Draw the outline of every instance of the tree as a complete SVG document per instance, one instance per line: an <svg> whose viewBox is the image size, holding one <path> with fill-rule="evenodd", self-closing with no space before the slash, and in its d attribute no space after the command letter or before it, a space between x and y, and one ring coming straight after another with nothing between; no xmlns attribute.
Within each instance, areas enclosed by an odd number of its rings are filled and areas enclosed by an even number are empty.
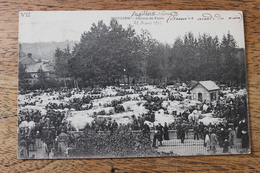
<svg viewBox="0 0 260 173"><path fill-rule="evenodd" d="M20 63L19 64L19 71L18 76L19 74L19 80L23 81L24 80L28 77L28 73L26 71L26 66L25 66Z"/></svg>
<svg viewBox="0 0 260 173"><path fill-rule="evenodd" d="M218 80L222 77L221 76L219 72L221 72L220 65L220 61L219 40L217 36L213 38L213 37L209 35L204 33L204 34L199 36L198 41L198 59L200 64L199 69L200 67L200 72L199 79L208 80L208 79L213 80Z"/></svg>
<svg viewBox="0 0 260 173"><path fill-rule="evenodd" d="M222 41L220 47L220 51L222 56L222 60L221 64L222 68L222 79L225 79L226 82L233 83L238 83L239 81L239 62L237 58L236 60L236 56L238 52L237 45L235 40L233 36L232 36L229 31L228 34L223 36Z"/></svg>
<svg viewBox="0 0 260 173"><path fill-rule="evenodd" d="M171 49L169 45L165 45L152 38L151 34L146 30L142 30L141 36L140 37L141 43L139 47L141 48L140 50L142 58L141 59L141 63L144 70L140 73L152 79L154 84L157 79L160 79L165 78L164 82L167 83L167 79L170 75L169 74L170 67L168 63L170 55L171 55Z"/></svg>
<svg viewBox="0 0 260 173"><path fill-rule="evenodd" d="M243 64L239 64L236 58L237 52L237 46L235 40L231 34L224 35L220 43L217 36L213 37L205 33L196 37L190 32L185 34L183 38L178 37L172 46L161 43L154 39L147 30L142 30L141 34L137 35L132 27L123 28L121 24L113 18L107 26L103 21L99 21L97 24L93 23L89 31L82 33L80 42L74 46L71 53L69 46L63 50L57 49L55 54L56 60L56 67L57 75L62 78L71 77L75 79L79 79L92 85L98 84L107 85L114 85L119 83L119 80L125 76L130 77L140 77L144 76L149 79L153 79L153 84L157 80L166 79L164 81L166 84L168 78L173 80L180 79L181 81L200 80L212 80L220 82L227 81L236 83L245 80L240 80L241 76L244 74L245 70L238 70Z"/></svg>
<svg viewBox="0 0 260 173"><path fill-rule="evenodd" d="M163 47L162 45L154 44L154 45L150 47L150 53L148 57L147 58L147 74L150 78L154 80L153 84L154 83L155 85L155 80L157 79L161 79L164 75L163 66L162 61L161 63L162 57L164 52Z"/></svg>
<svg viewBox="0 0 260 173"><path fill-rule="evenodd" d="M40 86L41 89L46 89L48 86L47 76L44 71L43 71L41 67L40 67L37 72L38 74L38 79Z"/></svg>
<svg viewBox="0 0 260 173"><path fill-rule="evenodd" d="M71 60L71 64L70 69L74 77L79 77L83 80L88 81L100 82L104 82L107 84L115 84L119 79L123 77L124 69L126 70L126 76L138 76L140 72L140 68L141 54L139 50L139 46L140 42L139 37L136 36L134 29L130 26L126 29L119 24L117 20L113 19L110 22L109 27L100 20L97 24L93 24L89 31L82 34L80 43L74 49L76 53Z"/></svg>
<svg viewBox="0 0 260 173"><path fill-rule="evenodd" d="M237 52L237 46L234 37L229 33L225 35L220 43L217 36L213 37L205 33L196 37L192 33L188 33L182 38L178 38L176 39L171 51L172 52L168 62L169 62L169 68L171 72L171 76L176 79L179 78L182 81L199 80L212 80L220 82L237 82L242 75L243 71L238 71L241 66L236 58Z"/></svg>
<svg viewBox="0 0 260 173"><path fill-rule="evenodd" d="M64 80L64 85L66 88L66 78L71 76L70 70L69 67L69 60L71 56L69 45L67 45L67 47L63 50L62 50L58 48L55 51L55 57L56 59L55 68L57 76L58 76Z"/></svg>
<svg viewBox="0 0 260 173"><path fill-rule="evenodd" d="M19 89L26 89L30 86L29 85L27 81L27 77L28 79L29 75L26 71L26 66L25 66L20 63L19 64L19 70L18 74L19 78Z"/></svg>

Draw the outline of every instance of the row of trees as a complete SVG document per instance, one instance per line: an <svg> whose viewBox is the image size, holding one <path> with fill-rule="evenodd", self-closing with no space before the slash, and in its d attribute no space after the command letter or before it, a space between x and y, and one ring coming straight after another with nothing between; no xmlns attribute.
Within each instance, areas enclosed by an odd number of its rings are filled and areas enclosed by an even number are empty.
<svg viewBox="0 0 260 173"><path fill-rule="evenodd" d="M220 42L217 36L213 37L205 33L196 37L191 32L186 34L183 38L176 38L173 45L163 44L153 38L148 31L143 30L141 34L137 35L131 26L124 28L113 18L108 26L100 20L97 24L93 24L89 31L82 34L80 42L73 47L72 50L68 47L63 50L57 48L55 55L56 59L56 71L58 76L62 78L72 78L87 82L104 82L108 85L119 84L119 80L125 76L135 78L145 77L154 80L172 81L178 79L182 81L199 80L213 80L222 83L232 82L238 84L245 83L245 66L244 62L239 61L237 57L238 49L235 39L230 33L225 34Z"/></svg>

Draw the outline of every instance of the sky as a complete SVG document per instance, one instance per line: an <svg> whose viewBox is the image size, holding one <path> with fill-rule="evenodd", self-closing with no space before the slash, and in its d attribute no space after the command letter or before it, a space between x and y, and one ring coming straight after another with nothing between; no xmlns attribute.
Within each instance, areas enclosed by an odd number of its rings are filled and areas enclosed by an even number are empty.
<svg viewBox="0 0 260 173"><path fill-rule="evenodd" d="M174 10L156 11L133 11L128 11L21 11L19 14L19 42L22 43L47 42L61 42L66 40L79 41L82 33L85 31L89 31L93 23L96 23L101 20L108 25L111 19L112 18L116 18L123 27L126 28L130 25L134 28L137 34L141 34L141 29L147 30L151 33L152 37L163 43L173 44L177 37L183 37L186 33L191 32L196 36L206 33L212 36L218 36L221 41L223 35L229 33L232 34L237 42L238 47L245 48L244 35L244 30L243 15L241 11L178 11Z"/></svg>

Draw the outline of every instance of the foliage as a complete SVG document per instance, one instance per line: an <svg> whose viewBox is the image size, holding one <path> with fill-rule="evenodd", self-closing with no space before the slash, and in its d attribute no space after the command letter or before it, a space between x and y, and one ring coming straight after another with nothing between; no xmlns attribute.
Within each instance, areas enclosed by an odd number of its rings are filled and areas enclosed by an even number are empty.
<svg viewBox="0 0 260 173"><path fill-rule="evenodd" d="M62 77L66 77L70 76L69 67L68 61L71 56L69 45L67 45L67 47L63 50L62 50L58 48L55 51L55 56L56 60L55 67L57 76Z"/></svg>
<svg viewBox="0 0 260 173"><path fill-rule="evenodd" d="M220 42L217 36L213 37L207 34L199 35L197 39L192 33L187 33L183 39L177 38L173 46L171 56L169 60L169 63L171 67L172 77L174 78L179 77L182 81L199 80L212 80L220 82L229 82L241 83L241 79L245 72L245 67L241 64L239 64L239 59L235 56L237 56L238 50L235 40L231 34L224 35L222 41Z"/></svg>
<svg viewBox="0 0 260 173"><path fill-rule="evenodd" d="M27 89L25 88L29 87L28 80L27 82L27 78L29 78L29 75L26 71L26 67L20 63L19 64L19 70L18 74L19 78L19 89Z"/></svg>
<svg viewBox="0 0 260 173"><path fill-rule="evenodd" d="M19 72L18 76L19 74L19 79L22 80L26 79L29 75L28 74L26 71L26 66L25 66L20 63L19 64Z"/></svg>
<svg viewBox="0 0 260 173"><path fill-rule="evenodd" d="M38 82L40 86L41 89L47 89L47 76L43 70L41 69L43 68L39 68L37 72L38 74L38 81L40 82Z"/></svg>
<svg viewBox="0 0 260 173"><path fill-rule="evenodd" d="M127 76L139 76L141 70L137 67L140 67L141 55L139 52L139 47L140 42L134 31L130 26L125 30L115 19L112 19L109 26L103 23L103 21L99 21L97 25L93 24L89 32L86 32L82 34L80 43L74 47L74 54L70 61L70 68L72 75L76 78L78 77L86 81L105 81L109 84L115 84L119 79L123 77L124 69Z"/></svg>
<svg viewBox="0 0 260 173"><path fill-rule="evenodd" d="M137 35L131 26L124 28L113 18L108 26L102 21L93 24L89 31L83 33L80 42L73 47L71 52L68 46L64 51L57 48L55 56L56 58L56 69L58 77L72 77L88 85L94 85L98 84L105 85L117 85L124 77L131 78L145 77L152 80L154 84L156 80L161 83L179 80L181 81L202 80L213 80L219 83L226 83L241 84L245 83L245 63L240 61L237 57L238 53L238 48L234 37L228 32L220 41L217 36L213 37L205 33L196 37L190 32L181 37L176 38L173 45L163 44L152 38L151 34L147 30L143 30L141 34Z"/></svg>
<svg viewBox="0 0 260 173"><path fill-rule="evenodd" d="M83 157L89 156L90 157L94 156L99 157L105 156L116 157L127 157L136 156L134 157L143 156L156 156L156 152L151 146L151 142L148 137L141 134L137 133L136 134L129 130L125 129L119 129L115 131L110 133L101 134L93 132L94 133L87 133L82 137L79 138L76 142L76 148L74 154L74 156L78 157L82 156Z"/></svg>

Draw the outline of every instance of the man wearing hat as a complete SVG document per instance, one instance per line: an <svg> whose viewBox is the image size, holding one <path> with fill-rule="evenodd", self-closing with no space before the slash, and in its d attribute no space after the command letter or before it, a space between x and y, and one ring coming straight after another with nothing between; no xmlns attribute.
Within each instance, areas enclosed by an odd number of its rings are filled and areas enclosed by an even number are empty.
<svg viewBox="0 0 260 173"><path fill-rule="evenodd" d="M221 128L219 134L219 138L220 142L219 140L219 146L222 147L223 147L225 139L225 132L224 128Z"/></svg>

